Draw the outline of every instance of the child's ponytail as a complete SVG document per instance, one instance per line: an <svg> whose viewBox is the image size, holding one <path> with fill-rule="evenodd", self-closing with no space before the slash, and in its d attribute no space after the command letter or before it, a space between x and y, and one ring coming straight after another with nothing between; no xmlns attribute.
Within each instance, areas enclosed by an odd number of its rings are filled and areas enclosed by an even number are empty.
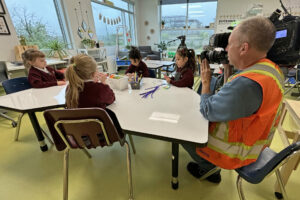
<svg viewBox="0 0 300 200"><path fill-rule="evenodd" d="M194 73L196 68L196 64L195 51L193 49L189 49L187 50L188 54L187 52L188 60L188 67L192 69Z"/></svg>
<svg viewBox="0 0 300 200"><path fill-rule="evenodd" d="M188 49L185 47L178 49L176 53L180 56L183 57L187 57L188 59L187 63L186 63L185 67L190 68L194 71L193 72L195 71L196 67L195 51L192 49Z"/></svg>
<svg viewBox="0 0 300 200"><path fill-rule="evenodd" d="M66 100L67 108L77 108L78 106L79 94L82 90L83 91L84 86L84 82L77 74L74 68L76 67L76 64L73 64L69 66L66 72L66 78L69 82L68 88L66 92Z"/></svg>

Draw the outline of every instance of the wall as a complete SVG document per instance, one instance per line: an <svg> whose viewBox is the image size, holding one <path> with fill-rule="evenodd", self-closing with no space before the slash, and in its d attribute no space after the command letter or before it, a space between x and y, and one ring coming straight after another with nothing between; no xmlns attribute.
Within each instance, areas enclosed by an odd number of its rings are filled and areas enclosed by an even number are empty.
<svg viewBox="0 0 300 200"><path fill-rule="evenodd" d="M160 39L160 22L159 9L158 4L159 6L159 1L157 0L136 0L135 3L136 24L136 28L138 45L142 46L144 45L148 45L152 46L152 49L156 49L157 47L154 43L159 43ZM153 34L149 31L153 28L154 32ZM145 25L145 21L148 21L148 25ZM150 40L147 39L147 36L149 36Z"/></svg>
<svg viewBox="0 0 300 200"><path fill-rule="evenodd" d="M6 13L4 16L8 25L11 35L0 35L0 61L13 61L15 60L14 47L15 46L19 44L19 43L14 26L13 26L11 18L6 7L5 1L2 1Z"/></svg>
<svg viewBox="0 0 300 200"><path fill-rule="evenodd" d="M264 16L269 17L271 13L272 13L278 8L282 11L284 10L281 8L279 0L249 0L245 1L237 0L218 0L217 16L216 25L217 25L216 30L217 33L224 32L228 32L227 27L230 26L230 22L226 22L227 19L227 21L240 20L244 19L247 11L251 8L253 4L258 3L262 4L264 6L263 7L262 11ZM300 3L296 3L296 1L294 0L283 0L284 5L287 9L292 8L293 13L296 15L300 15L299 11L300 9Z"/></svg>
<svg viewBox="0 0 300 200"><path fill-rule="evenodd" d="M91 39L97 40L94 23L93 15L91 6L91 2L90 0L62 0L64 9L65 9L66 20L68 24L71 35L71 39L74 47L77 48L81 48L81 41L82 39L78 36L77 32L78 28L78 23L76 18L75 7L77 10L77 14L79 22L80 26L82 21L82 20L79 2L80 1L83 15L83 19L88 27L88 21L90 26L90 27L94 34L93 38ZM83 38L89 38L87 32L85 32ZM87 12L88 16L88 20L85 12L86 10Z"/></svg>

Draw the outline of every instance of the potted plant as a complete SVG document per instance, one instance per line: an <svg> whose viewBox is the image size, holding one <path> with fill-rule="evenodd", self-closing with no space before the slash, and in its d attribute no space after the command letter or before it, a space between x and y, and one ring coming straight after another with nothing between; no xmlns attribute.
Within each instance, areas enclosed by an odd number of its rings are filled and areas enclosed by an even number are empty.
<svg viewBox="0 0 300 200"><path fill-rule="evenodd" d="M163 19L161 22L161 29L164 29L165 21Z"/></svg>
<svg viewBox="0 0 300 200"><path fill-rule="evenodd" d="M96 44L96 41L91 39L86 38L81 41L81 42L86 49L89 48L94 48Z"/></svg>
<svg viewBox="0 0 300 200"><path fill-rule="evenodd" d="M62 61L64 56L65 58L68 55L66 51L65 52L66 44L62 42L61 42L58 40L54 40L50 41L47 45L47 46L50 50L47 56L50 57L56 57L58 56Z"/></svg>
<svg viewBox="0 0 300 200"><path fill-rule="evenodd" d="M166 57L167 43L165 41L161 41L159 44L155 44L157 45L159 50L162 54L162 57Z"/></svg>

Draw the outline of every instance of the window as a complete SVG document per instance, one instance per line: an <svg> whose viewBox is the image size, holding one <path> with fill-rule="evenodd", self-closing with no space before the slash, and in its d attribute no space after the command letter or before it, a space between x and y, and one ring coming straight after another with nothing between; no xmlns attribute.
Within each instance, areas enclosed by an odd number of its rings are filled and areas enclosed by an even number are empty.
<svg viewBox="0 0 300 200"><path fill-rule="evenodd" d="M127 10L133 10L133 4L129 3L119 0L113 0L114 6L108 6L98 1L92 1L91 6L92 4L92 9L94 20L97 37L99 40L103 41L105 46L116 46L120 49L124 49L128 45L135 45L134 18L133 12ZM122 9L117 8L119 5Z"/></svg>
<svg viewBox="0 0 300 200"><path fill-rule="evenodd" d="M61 15L62 11L60 0L44 0L42 4L40 0L25 0L21 1L17 0L10 0L5 2L8 9L18 36L22 36L25 37L27 44L33 44L38 45L40 49L48 48L49 41L57 40L66 44L70 44L69 37L65 28L64 23L64 16Z"/></svg>
<svg viewBox="0 0 300 200"><path fill-rule="evenodd" d="M164 28L161 29L161 41L170 41L174 40L179 36L186 35L186 44L188 48L192 48L198 53L200 53L205 45L208 45L210 36L214 33L214 28L209 26L215 22L217 5L217 1L207 0L182 0L178 1L166 0L161 0L161 20L165 22ZM169 47L168 45L168 52L175 52L180 44L180 40L175 40L177 41L171 42Z"/></svg>

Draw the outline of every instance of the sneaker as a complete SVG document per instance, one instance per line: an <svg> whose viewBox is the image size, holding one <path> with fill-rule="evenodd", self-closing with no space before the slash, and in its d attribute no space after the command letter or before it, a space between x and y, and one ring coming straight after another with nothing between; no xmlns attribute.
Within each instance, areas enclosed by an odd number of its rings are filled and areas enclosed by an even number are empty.
<svg viewBox="0 0 300 200"><path fill-rule="evenodd" d="M196 178L200 178L205 175L208 171L202 169L198 164L194 162L190 162L189 164L188 162L187 169L190 173L191 174ZM216 183L220 183L221 181L221 179L220 170L206 178L206 180L208 180L210 182Z"/></svg>

